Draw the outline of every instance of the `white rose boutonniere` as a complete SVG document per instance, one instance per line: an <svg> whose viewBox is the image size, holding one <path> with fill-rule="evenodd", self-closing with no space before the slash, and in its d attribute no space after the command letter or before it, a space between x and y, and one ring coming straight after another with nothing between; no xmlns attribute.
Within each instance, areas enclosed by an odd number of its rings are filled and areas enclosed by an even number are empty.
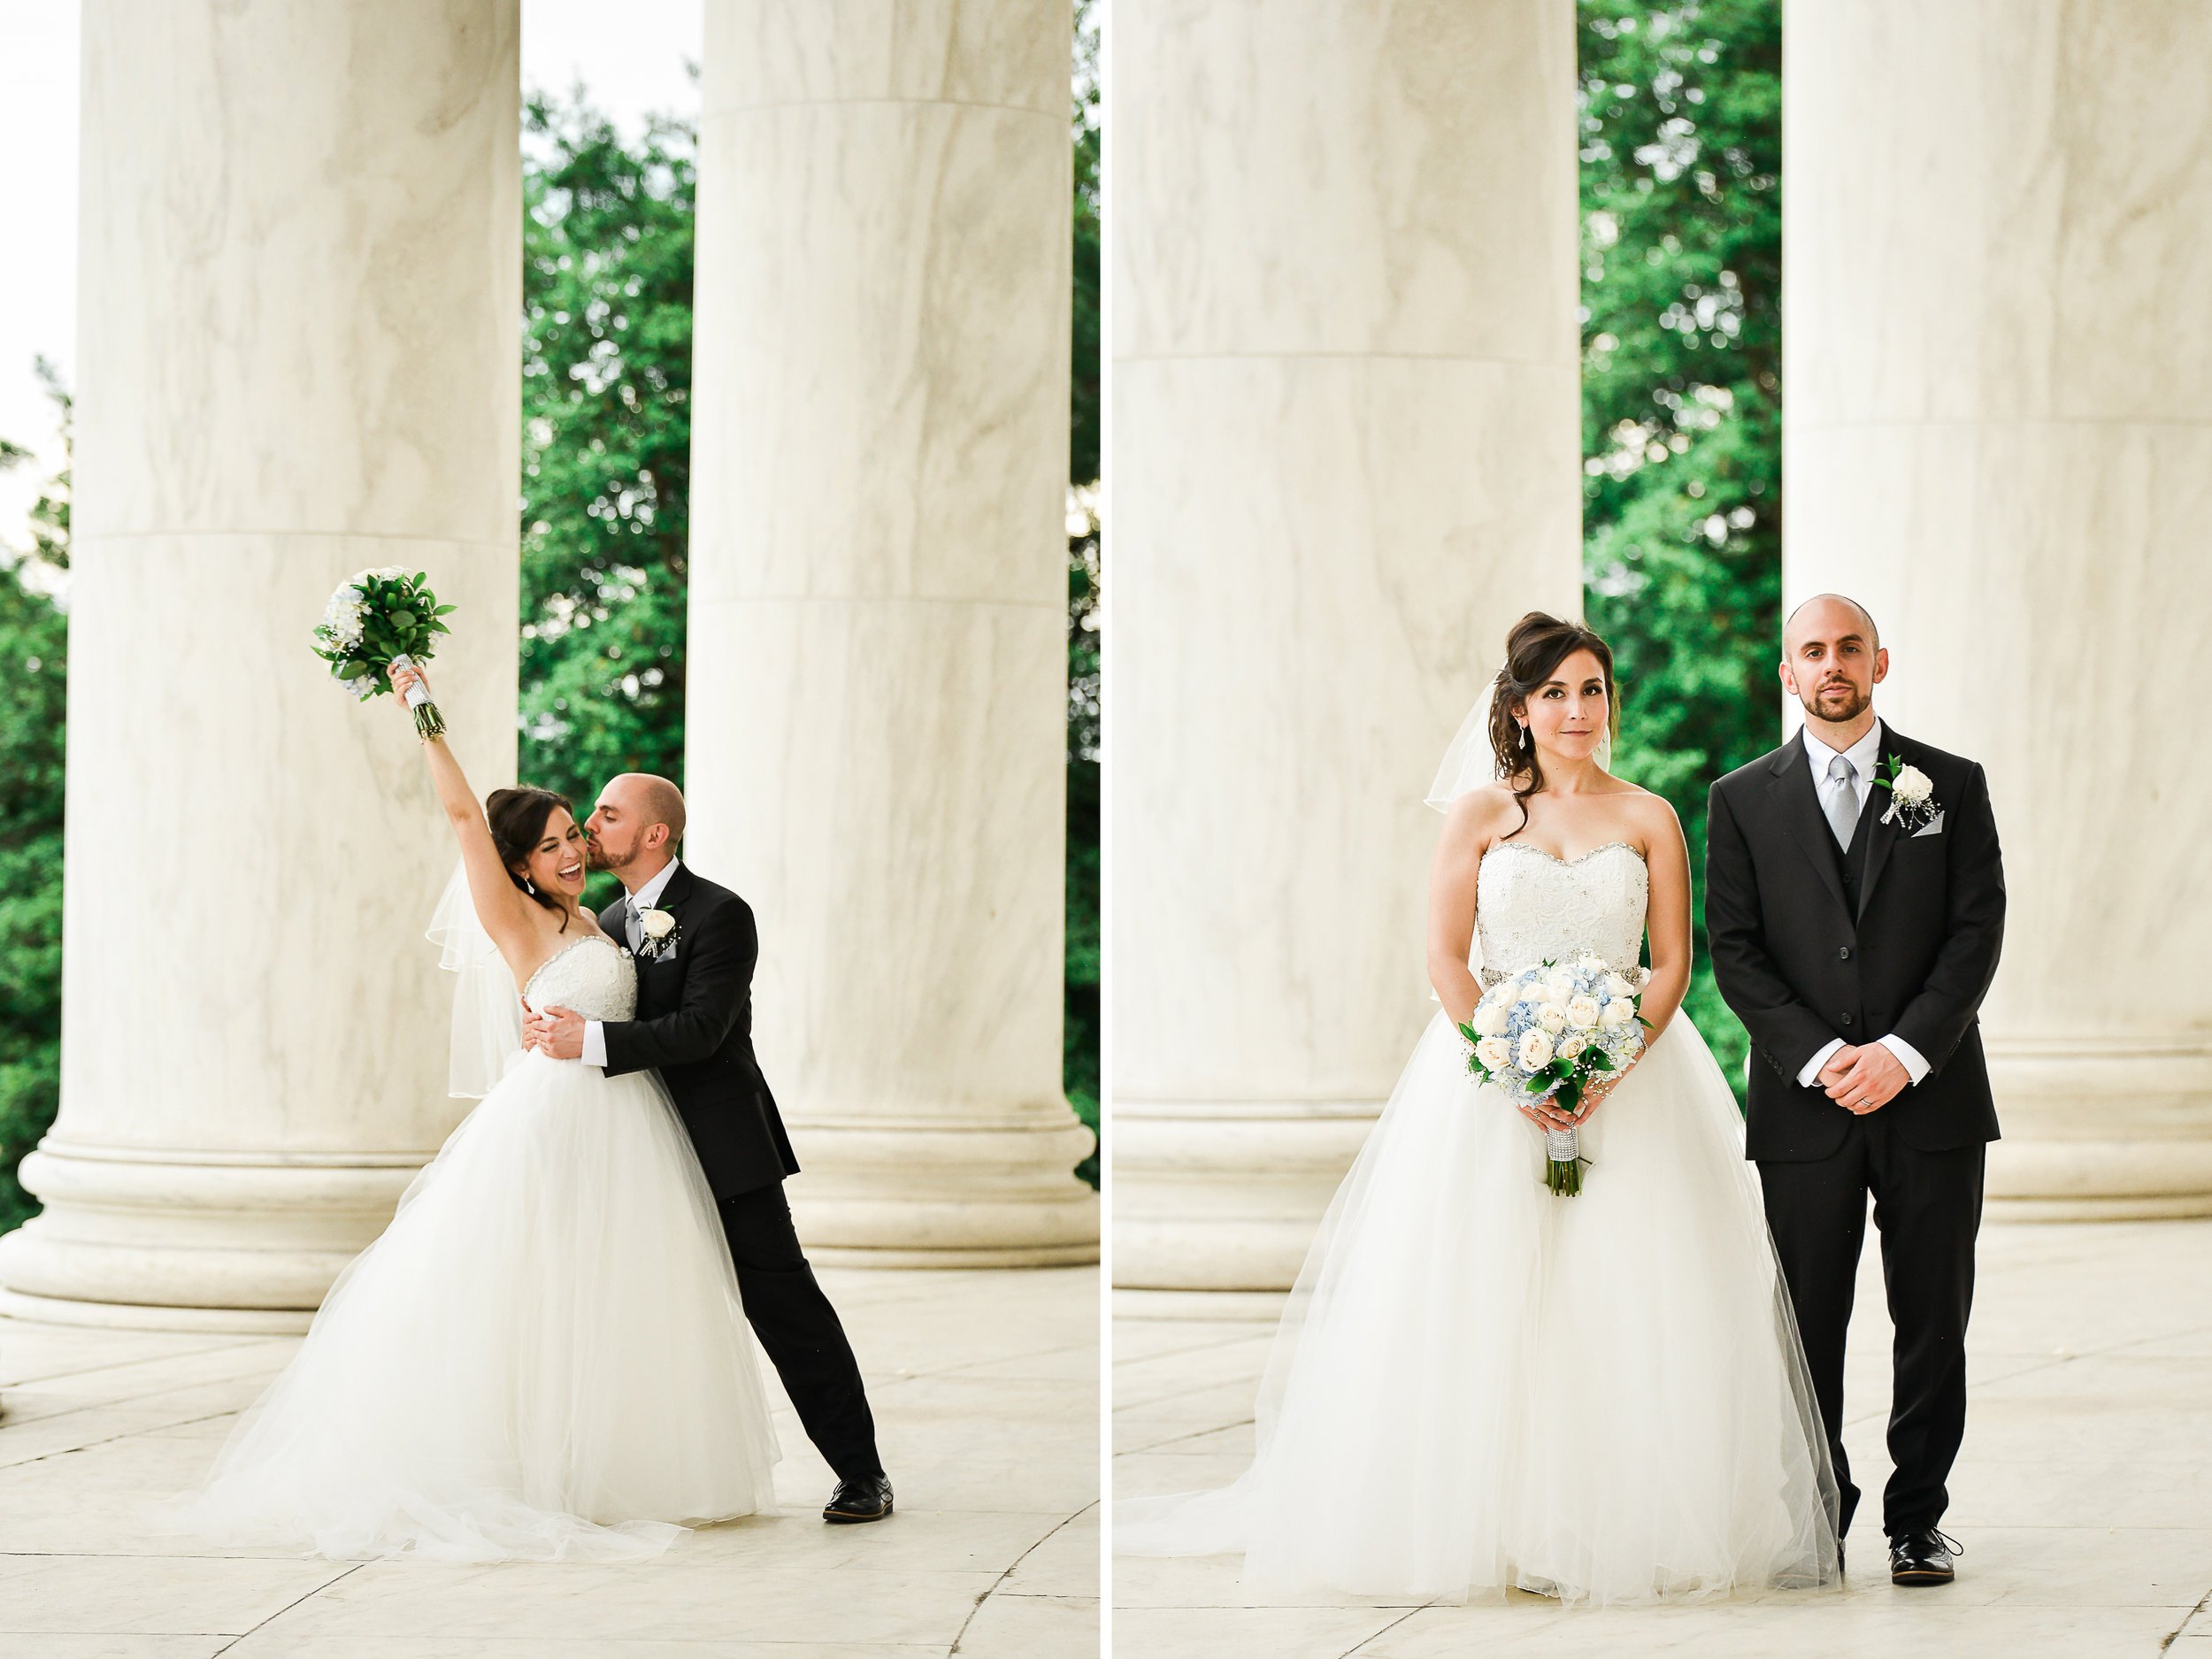
<svg viewBox="0 0 2212 1659"><path fill-rule="evenodd" d="M1898 755L1886 757L1886 772L1878 772L1875 784L1890 791L1891 802L1882 818L1882 823L1901 822L1909 833L1932 821L1939 810L1932 798L1932 782L1922 770L1904 764Z"/></svg>
<svg viewBox="0 0 2212 1659"><path fill-rule="evenodd" d="M656 908L649 908L639 912L641 943L638 956L644 960L657 960L673 949L678 939L677 921L672 913Z"/></svg>

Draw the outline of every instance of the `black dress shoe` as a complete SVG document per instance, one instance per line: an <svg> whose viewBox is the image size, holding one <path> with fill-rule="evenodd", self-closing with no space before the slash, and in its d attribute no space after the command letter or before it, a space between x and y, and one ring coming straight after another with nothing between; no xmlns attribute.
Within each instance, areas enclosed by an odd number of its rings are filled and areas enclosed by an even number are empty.
<svg viewBox="0 0 2212 1659"><path fill-rule="evenodd" d="M1892 1581L1898 1586L1920 1586L1951 1583L1955 1578L1954 1556L1962 1553L1962 1546L1934 1528L1924 1528L1893 1536L1890 1545Z"/></svg>
<svg viewBox="0 0 2212 1659"><path fill-rule="evenodd" d="M892 1513L894 1505L893 1490L887 1477L879 1475L871 1478L840 1480L823 1512L825 1521L833 1524L860 1524L881 1520Z"/></svg>

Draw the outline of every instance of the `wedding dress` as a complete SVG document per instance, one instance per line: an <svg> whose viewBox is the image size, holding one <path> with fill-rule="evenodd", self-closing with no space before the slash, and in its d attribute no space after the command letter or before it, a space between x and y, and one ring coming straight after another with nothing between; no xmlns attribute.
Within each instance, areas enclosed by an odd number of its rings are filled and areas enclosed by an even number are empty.
<svg viewBox="0 0 2212 1659"><path fill-rule="evenodd" d="M1272 1348L1257 1404L1256 1461L1228 1489L1118 1504L1115 1548L1134 1555L1244 1554L1246 1581L1257 1588L1372 1598L1471 1599L1520 1587L1589 1604L1632 1603L1833 1578L1837 1490L1731 1088L1688 1017L1678 1012L1579 1133L1587 1166L1581 1196L1555 1197L1544 1187L1542 1136L1497 1090L1470 1077L1455 1022L1440 1010L1431 1022L1320 1227ZM1644 931L1649 879L1638 849L1615 842L1570 862L1511 841L1484 856L1478 874L1478 958L1486 984L1538 961L1594 955L1633 966Z"/></svg>
<svg viewBox="0 0 2212 1659"><path fill-rule="evenodd" d="M342 1271L325 1299L299 1351L232 1432L205 1486L158 1523L225 1542L292 1546L348 1560L399 1554L455 1561L623 1559L660 1553L686 1530L679 1522L726 1518L772 1508L775 1446L753 1346L712 1195L666 1091L655 1072L608 1077L598 1068L511 1048L488 1091L409 1187L385 1233ZM635 964L617 944L595 933L574 941L539 968L524 992L534 1006L562 1005L602 1021L630 1018L635 1010Z"/></svg>

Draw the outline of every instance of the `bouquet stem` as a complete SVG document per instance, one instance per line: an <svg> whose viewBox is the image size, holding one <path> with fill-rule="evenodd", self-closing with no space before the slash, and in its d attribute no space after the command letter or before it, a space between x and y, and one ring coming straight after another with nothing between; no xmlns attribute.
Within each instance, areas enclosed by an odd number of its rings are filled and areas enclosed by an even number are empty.
<svg viewBox="0 0 2212 1659"><path fill-rule="evenodd" d="M1579 1156L1578 1132L1572 1129L1545 1131L1548 1158L1546 1184L1552 1195L1579 1195L1582 1189L1581 1171L1584 1160Z"/></svg>
<svg viewBox="0 0 2212 1659"><path fill-rule="evenodd" d="M435 703L426 701L415 707L413 712L415 724L419 736L425 740L444 736L447 727Z"/></svg>

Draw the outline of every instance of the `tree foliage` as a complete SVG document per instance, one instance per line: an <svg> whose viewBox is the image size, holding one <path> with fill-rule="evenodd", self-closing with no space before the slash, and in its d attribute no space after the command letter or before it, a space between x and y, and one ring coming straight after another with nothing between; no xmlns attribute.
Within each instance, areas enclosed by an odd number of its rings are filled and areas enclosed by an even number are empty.
<svg viewBox="0 0 2212 1659"><path fill-rule="evenodd" d="M1672 803L1686 829L1701 899L1707 785L1777 741L1781 512L1779 426L1780 25L1778 0L1582 0L1578 7L1583 244L1585 546L1587 616L1615 649L1623 703L1617 770ZM1700 902L1694 981L1686 1006L1740 1092L1747 1040L1712 982Z"/></svg>
<svg viewBox="0 0 2212 1659"><path fill-rule="evenodd" d="M17 1181L17 1165L54 1121L58 1095L61 964L66 618L51 595L48 579L67 567L69 527L68 471L45 486L30 518L31 548L20 556L0 553L0 1233L17 1226L38 1208ZM65 443L70 399L43 361L38 369L62 415ZM24 465L31 452L0 442L0 468Z"/></svg>
<svg viewBox="0 0 2212 1659"><path fill-rule="evenodd" d="M1101 442L1099 37L1094 0L1077 0L1072 119L1073 165L1068 639L1069 702L1066 797L1064 1087L1077 1114L1095 1132L1100 1120L1101 895L1101 764L1102 541L1097 511ZM1094 1152L1079 1171L1095 1185L1098 1159Z"/></svg>
<svg viewBox="0 0 2212 1659"><path fill-rule="evenodd" d="M534 96L525 106L520 776L586 804L606 778L633 769L683 780L695 140L690 127L657 119L634 145L578 95L565 102ZM606 874L595 877L589 902L610 902L617 884Z"/></svg>

